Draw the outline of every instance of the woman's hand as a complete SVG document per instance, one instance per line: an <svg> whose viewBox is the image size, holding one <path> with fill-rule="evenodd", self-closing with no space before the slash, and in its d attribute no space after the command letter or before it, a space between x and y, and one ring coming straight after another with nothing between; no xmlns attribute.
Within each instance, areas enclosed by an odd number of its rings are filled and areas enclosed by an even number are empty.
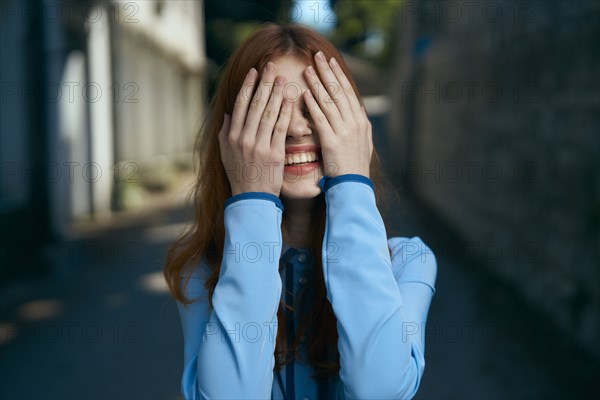
<svg viewBox="0 0 600 400"><path fill-rule="evenodd" d="M275 65L270 61L265 67L260 83L255 91L258 76L258 72L253 68L249 71L237 96L232 116L225 114L223 125L218 135L222 160L229 179L233 195L245 192L266 192L279 196L283 180L283 170L285 158L285 140L291 116L292 105L287 98L284 102L282 90L286 79L282 76L276 76Z"/></svg>
<svg viewBox="0 0 600 400"><path fill-rule="evenodd" d="M325 81L326 89L323 85L319 77L310 65L304 72L310 88L304 94L305 102L319 133L322 155L325 171L330 176L336 176L350 173L363 175L369 177L369 168L373 149L372 136L372 127L364 108L360 103L349 81L334 58L327 62L322 52L318 52L315 56L315 60L321 80Z"/></svg>

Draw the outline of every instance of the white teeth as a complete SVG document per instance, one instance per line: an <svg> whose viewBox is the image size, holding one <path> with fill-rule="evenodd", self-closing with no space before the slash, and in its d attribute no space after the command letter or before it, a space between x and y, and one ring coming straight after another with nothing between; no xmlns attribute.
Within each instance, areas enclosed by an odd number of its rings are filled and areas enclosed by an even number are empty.
<svg viewBox="0 0 600 400"><path fill-rule="evenodd" d="M300 153L286 154L285 165L296 164L315 161L319 160L318 153L314 152L307 152L305 153Z"/></svg>

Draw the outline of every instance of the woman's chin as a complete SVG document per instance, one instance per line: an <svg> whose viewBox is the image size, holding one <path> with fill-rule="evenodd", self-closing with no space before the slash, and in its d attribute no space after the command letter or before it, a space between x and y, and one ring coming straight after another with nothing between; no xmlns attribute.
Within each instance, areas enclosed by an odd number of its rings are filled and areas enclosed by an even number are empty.
<svg viewBox="0 0 600 400"><path fill-rule="evenodd" d="M311 180L304 180L296 182L287 182L284 180L281 191L280 195L282 199L295 200L309 199L313 199L317 197L321 193L321 189L316 181L316 183Z"/></svg>

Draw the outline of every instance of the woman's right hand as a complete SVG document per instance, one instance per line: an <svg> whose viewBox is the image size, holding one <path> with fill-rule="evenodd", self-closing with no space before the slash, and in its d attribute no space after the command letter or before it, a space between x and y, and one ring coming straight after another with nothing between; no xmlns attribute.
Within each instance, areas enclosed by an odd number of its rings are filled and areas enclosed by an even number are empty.
<svg viewBox="0 0 600 400"><path fill-rule="evenodd" d="M292 108L290 99L283 99L283 87L285 83L285 76L276 76L275 65L270 61L265 67L260 83L256 89L258 73L253 67L247 74L236 99L232 116L225 114L223 125L218 135L222 161L229 179L233 195L248 192L266 192L279 196L283 180L283 172L285 157L285 142ZM251 94L247 94L247 88L252 88Z"/></svg>

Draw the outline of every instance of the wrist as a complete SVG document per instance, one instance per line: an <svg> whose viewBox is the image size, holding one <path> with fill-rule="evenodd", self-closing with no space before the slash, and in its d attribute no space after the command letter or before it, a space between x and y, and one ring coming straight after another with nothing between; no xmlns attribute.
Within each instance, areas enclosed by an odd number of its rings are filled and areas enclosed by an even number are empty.
<svg viewBox="0 0 600 400"><path fill-rule="evenodd" d="M355 174L350 173L346 174L332 176L323 176L320 181L319 184L323 192L327 192L330 188L338 184L345 182L357 182L362 183L370 187L374 190L374 184L372 180L367 176L360 174Z"/></svg>
<svg viewBox="0 0 600 400"><path fill-rule="evenodd" d="M265 200L273 202L282 212L284 210L283 205L279 197L272 193L259 191L249 191L245 192L242 192L235 194L228 198L225 202L225 209L231 204L241 200L254 199Z"/></svg>

